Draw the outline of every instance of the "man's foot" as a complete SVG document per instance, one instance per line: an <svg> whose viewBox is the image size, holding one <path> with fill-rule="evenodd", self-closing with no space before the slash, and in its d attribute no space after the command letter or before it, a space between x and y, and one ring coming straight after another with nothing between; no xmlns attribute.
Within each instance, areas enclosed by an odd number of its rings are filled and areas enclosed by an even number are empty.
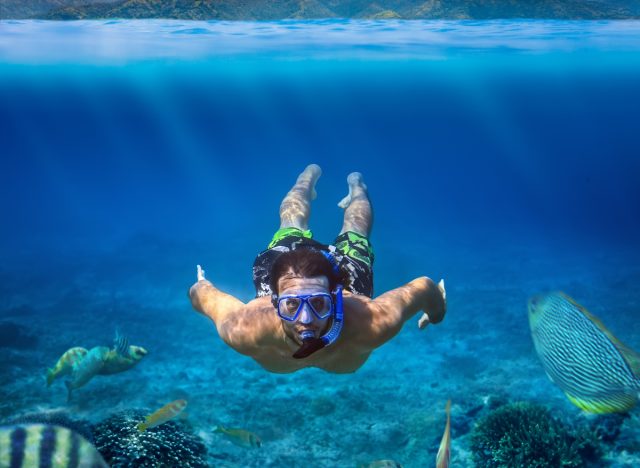
<svg viewBox="0 0 640 468"><path fill-rule="evenodd" d="M360 187L366 191L367 187L363 181L363 175L358 172L352 172L347 178L347 182L349 187L349 191L348 195L341 200L338 204L339 207L345 209L350 205L352 199L352 195L355 187Z"/></svg>
<svg viewBox="0 0 640 468"><path fill-rule="evenodd" d="M309 164L305 169L297 178L296 185L300 184L304 184L309 186L310 194L310 199L313 200L317 197L317 193L315 187L317 181L322 174L322 171L319 165L315 164Z"/></svg>

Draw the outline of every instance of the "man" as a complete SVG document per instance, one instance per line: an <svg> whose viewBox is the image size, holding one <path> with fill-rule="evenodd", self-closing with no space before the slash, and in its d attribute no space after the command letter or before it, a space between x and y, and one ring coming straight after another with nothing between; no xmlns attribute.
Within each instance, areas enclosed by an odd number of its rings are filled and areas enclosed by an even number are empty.
<svg viewBox="0 0 640 468"><path fill-rule="evenodd" d="M205 278L201 266L197 267L197 282L189 289L193 307L213 320L221 338L236 351L251 357L270 372L289 373L307 367L318 367L333 373L350 373L362 366L372 351L389 340L399 332L406 321L420 311L424 312L419 322L420 328L443 320L446 308L446 297L443 280L437 286L430 278L422 277L373 299L373 252L368 239L372 226L372 209L361 173L353 173L348 176L349 193L338 205L345 210L342 230L332 246L326 246L313 240L308 225L311 201L316 198L315 185L321 174L321 168L313 163L302 172L280 205L280 226L267 249L257 256L253 271L257 297L247 303L219 290Z"/></svg>

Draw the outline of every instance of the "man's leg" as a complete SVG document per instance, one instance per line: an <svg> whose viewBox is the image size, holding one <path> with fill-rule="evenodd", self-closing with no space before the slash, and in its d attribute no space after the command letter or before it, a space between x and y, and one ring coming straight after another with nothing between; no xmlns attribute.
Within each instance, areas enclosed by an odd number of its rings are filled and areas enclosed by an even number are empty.
<svg viewBox="0 0 640 468"><path fill-rule="evenodd" d="M299 175L295 184L287 194L281 203L280 208L280 228L294 227L303 230L307 230L310 213L311 201L316 198L315 184L322 173L321 169L317 164L312 164L307 166L303 172Z"/></svg>
<svg viewBox="0 0 640 468"><path fill-rule="evenodd" d="M349 194L338 203L338 206L345 209L343 225L340 234L350 231L360 234L368 238L371 232L373 220L373 214L371 204L368 197L367 187L364 183L362 174L358 172L350 173L347 179L349 190Z"/></svg>

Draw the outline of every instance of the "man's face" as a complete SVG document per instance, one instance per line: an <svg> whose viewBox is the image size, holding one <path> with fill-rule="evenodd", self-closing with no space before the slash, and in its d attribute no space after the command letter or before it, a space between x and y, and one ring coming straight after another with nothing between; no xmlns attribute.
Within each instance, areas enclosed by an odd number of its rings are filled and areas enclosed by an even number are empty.
<svg viewBox="0 0 640 468"><path fill-rule="evenodd" d="M313 332L315 338L319 338L325 330L332 316L320 320L313 312L305 302L296 320L292 321L281 320L286 335L299 344L303 343L300 336L303 331L309 331ZM279 296L292 295L303 295L323 292L328 293L329 281L326 276L320 276L307 278L284 275L278 280L278 286Z"/></svg>

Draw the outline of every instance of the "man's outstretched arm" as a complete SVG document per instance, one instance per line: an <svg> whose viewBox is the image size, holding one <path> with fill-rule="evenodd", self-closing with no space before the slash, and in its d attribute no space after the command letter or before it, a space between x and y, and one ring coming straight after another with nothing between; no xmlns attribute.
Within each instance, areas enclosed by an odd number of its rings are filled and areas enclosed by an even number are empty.
<svg viewBox="0 0 640 468"><path fill-rule="evenodd" d="M420 277L400 287L383 294L374 300L371 305L373 314L371 326L371 337L374 343L374 347L378 347L396 335L401 329L404 323L420 311L425 312L419 322L420 329L425 327L427 323L438 323L443 320L446 310L446 294L443 281L436 285L429 277Z"/></svg>
<svg viewBox="0 0 640 468"><path fill-rule="evenodd" d="M189 289L189 294L193 308L199 312L209 317L215 323L219 333L221 332L221 326L233 312L237 312L240 308L244 306L244 303L238 299L217 289L210 281L206 280L204 273L200 265L197 265L197 282Z"/></svg>

